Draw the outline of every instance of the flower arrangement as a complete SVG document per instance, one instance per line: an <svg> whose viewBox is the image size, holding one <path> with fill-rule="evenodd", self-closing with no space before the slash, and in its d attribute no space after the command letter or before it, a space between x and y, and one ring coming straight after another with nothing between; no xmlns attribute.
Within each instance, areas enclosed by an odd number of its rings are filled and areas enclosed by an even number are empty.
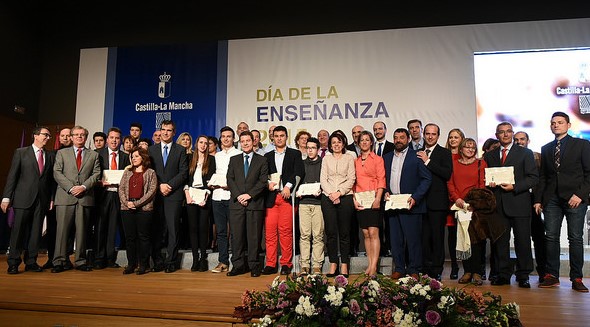
<svg viewBox="0 0 590 327"><path fill-rule="evenodd" d="M235 307L234 316L256 327L273 326L436 326L521 326L519 318L519 306L515 303L501 304L501 297L488 292L482 293L472 289L445 288L440 282L423 274L417 279L407 276L396 281L384 276L369 277L361 276L351 283L342 275L335 277L333 284L323 275L309 275L293 279L288 277L282 281L278 275L266 291L246 290L242 296L242 305Z"/></svg>

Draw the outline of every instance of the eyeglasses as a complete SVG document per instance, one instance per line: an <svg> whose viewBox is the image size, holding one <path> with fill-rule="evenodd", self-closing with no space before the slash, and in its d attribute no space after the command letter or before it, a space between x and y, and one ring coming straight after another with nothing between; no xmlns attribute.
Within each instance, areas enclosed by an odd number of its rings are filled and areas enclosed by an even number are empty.
<svg viewBox="0 0 590 327"><path fill-rule="evenodd" d="M49 133L39 133L39 135L42 135L48 138L51 138L51 134Z"/></svg>
<svg viewBox="0 0 590 327"><path fill-rule="evenodd" d="M306 148L311 150L312 149L317 149L317 147L308 147L310 146L306 147Z"/></svg>
<svg viewBox="0 0 590 327"><path fill-rule="evenodd" d="M513 130L500 130L502 131L497 131L497 134L503 135L504 134L512 134L513 132Z"/></svg>

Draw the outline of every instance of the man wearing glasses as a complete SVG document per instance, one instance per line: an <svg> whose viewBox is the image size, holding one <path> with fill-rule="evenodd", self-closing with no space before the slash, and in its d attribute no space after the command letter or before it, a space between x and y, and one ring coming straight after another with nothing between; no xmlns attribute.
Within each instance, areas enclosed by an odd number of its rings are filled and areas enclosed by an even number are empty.
<svg viewBox="0 0 590 327"><path fill-rule="evenodd" d="M25 266L25 271L42 272L42 268L37 263L37 256L41 239L43 219L46 213L53 205L53 192L55 185L53 177L53 167L55 156L52 151L45 151L44 147L52 136L47 127L37 127L33 132L33 141L32 145L15 150L11 166L3 194L1 206L2 211L6 213L9 207L14 207L15 219L10 238L10 252L8 256L8 274L17 274L23 252L26 248L28 253L24 256Z"/></svg>
<svg viewBox="0 0 590 327"><path fill-rule="evenodd" d="M531 199L529 190L537 184L539 177L532 150L513 144L513 126L507 122L502 122L496 126L496 136L500 143L500 147L486 153L484 159L489 167L514 167L514 184L508 183L498 183L485 181L495 194L497 212L506 219L514 235L514 243L517 261L515 275L520 288L530 288L529 275L533 269L533 263L531 247ZM491 285L509 285L512 272L511 262L505 262L499 258L509 258L510 244L510 229L496 241L496 249L498 253L504 253L504 256L496 256L496 263L500 276L492 281Z"/></svg>

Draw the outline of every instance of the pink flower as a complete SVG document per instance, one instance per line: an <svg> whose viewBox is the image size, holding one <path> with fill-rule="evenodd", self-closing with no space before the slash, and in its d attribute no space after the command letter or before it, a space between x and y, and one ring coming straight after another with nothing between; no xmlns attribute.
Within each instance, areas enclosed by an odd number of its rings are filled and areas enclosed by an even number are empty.
<svg viewBox="0 0 590 327"><path fill-rule="evenodd" d="M348 285L348 281L347 278L342 275L339 275L335 277L335 282L336 286L340 287L344 287Z"/></svg>
<svg viewBox="0 0 590 327"><path fill-rule="evenodd" d="M352 314L356 315L360 314L361 310L359 305L357 301L358 300L352 299L349 304L349 307Z"/></svg>
<svg viewBox="0 0 590 327"><path fill-rule="evenodd" d="M441 318L440 314L436 311L432 310L428 310L426 313L426 320L429 325L433 326L437 325L441 322Z"/></svg>

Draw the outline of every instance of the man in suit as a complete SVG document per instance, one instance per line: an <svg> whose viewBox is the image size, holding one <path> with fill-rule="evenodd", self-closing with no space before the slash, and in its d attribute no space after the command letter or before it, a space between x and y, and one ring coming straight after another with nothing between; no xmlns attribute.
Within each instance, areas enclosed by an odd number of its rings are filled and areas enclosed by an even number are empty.
<svg viewBox="0 0 590 327"><path fill-rule="evenodd" d="M569 245L570 279L572 283L572 289L579 292L588 292L588 288L582 282L584 258L583 232L588 204L588 196L590 192L590 143L586 140L572 137L568 135L568 131L571 126L569 116L562 112L555 112L551 119L551 130L555 137L555 140L544 145L541 150L540 180L538 186L535 190L535 208L537 213L543 212L545 221L547 260L547 273L539 287L546 288L559 286L560 256L560 232L564 215L567 221L567 225Z"/></svg>
<svg viewBox="0 0 590 327"><path fill-rule="evenodd" d="M536 212L536 211L533 205L531 208L531 236L534 246L534 256L536 265L536 269L539 279L539 283L543 282L546 271L546 265L547 259L546 255L545 232L544 222L541 214ZM528 148L530 141L528 133L522 131L514 133L514 143L523 147ZM533 151L536 166L538 170L540 169L541 153ZM534 188L530 190L531 198L534 204Z"/></svg>
<svg viewBox="0 0 590 327"><path fill-rule="evenodd" d="M161 142L150 146L149 151L150 158L158 180L158 191L155 200L155 217L152 230L153 244L152 258L154 262L153 271L157 272L163 270L167 273L175 272L177 268L176 264L178 258L179 236L180 219L184 194L183 187L188 177L188 162L185 148L173 141L176 130L174 121L164 120L161 124ZM167 258L163 260L161 250L165 234L167 234Z"/></svg>
<svg viewBox="0 0 590 327"><path fill-rule="evenodd" d="M71 130L73 143L72 147L62 149L57 152L53 172L55 180L58 184L55 199L57 226L55 255L53 259L52 273L59 273L64 271L64 265L68 260L67 255L67 243L72 223L75 223L75 268L82 271L91 271L92 267L87 264L86 249L86 229L91 209L94 205L94 186L100 176L100 165L97 152L91 150L84 147L88 134L88 130L80 126L74 126Z"/></svg>
<svg viewBox="0 0 590 327"><path fill-rule="evenodd" d="M281 177L278 184L272 181L268 182L268 191L266 199L265 237L266 253L266 265L262 273L267 275L277 273L278 242L280 244L280 256L281 275L289 275L292 269L293 247L293 208L291 202L292 191L296 187L297 181L296 177L304 178L304 168L301 153L296 149L288 148L286 143L288 136L286 126L279 125L274 130L273 135L275 150L265 154L268 164L268 171L270 175L277 174Z"/></svg>
<svg viewBox="0 0 590 327"><path fill-rule="evenodd" d="M487 181L496 198L497 211L509 224L514 236L514 244L516 255L516 268L515 275L520 288L530 288L529 275L533 269L533 264L531 246L531 200L529 190L538 183L538 172L532 151L514 144L513 139L513 126L507 122L502 122L496 126L496 136L500 143L500 147L486 153L484 159L489 167L514 167L514 184L508 183L502 183L498 184L492 181ZM512 267L510 262L505 262L510 250L510 232L508 231L501 236L495 243L495 263L499 276L490 283L494 285L501 285L510 284L510 278L512 274Z"/></svg>
<svg viewBox="0 0 590 327"><path fill-rule="evenodd" d="M116 268L120 266L116 263L117 255L115 246L117 231L121 233L121 239L123 239L122 234L120 215L120 211L121 207L118 192L118 181L111 182L106 180L105 172L111 170L124 170L126 166L130 165L129 155L120 150L121 140L121 131L118 127L113 127L108 130L106 146L98 151L103 177L99 184L102 189L100 202L101 204L98 219L96 226L96 251L94 265L94 269L103 269L107 267Z"/></svg>
<svg viewBox="0 0 590 327"><path fill-rule="evenodd" d="M241 133L245 131L250 131L249 126L246 122L242 121L237 126L236 133L237 135L241 135ZM240 143L241 142L238 141L234 142L234 147L235 147L239 150L241 150Z"/></svg>
<svg viewBox="0 0 590 327"><path fill-rule="evenodd" d="M396 280L407 274L417 278L422 269L422 246L421 242L422 224L422 217L427 211L425 199L426 194L431 184L432 177L430 172L416 154L414 150L408 147L410 140L409 132L403 128L397 128L394 133L394 140L395 150L385 155L384 160L386 172L386 181L385 200L389 199L390 195L411 194L407 199L407 209L386 210L385 214L390 223L389 227L392 256L395 267L391 277ZM406 263L405 246L408 250L408 261Z"/></svg>
<svg viewBox="0 0 590 327"><path fill-rule="evenodd" d="M327 130L323 129L319 131L318 130L317 137L320 142L319 156L322 158L327 154L329 153L328 149L329 133Z"/></svg>
<svg viewBox="0 0 590 327"><path fill-rule="evenodd" d="M354 141L346 146L346 150L349 151L354 152L357 156L358 157L359 156L361 151L359 145L359 140L360 134L364 129L361 125L357 125L352 128L352 140Z"/></svg>
<svg viewBox="0 0 590 327"><path fill-rule="evenodd" d="M375 146L375 153L378 155L383 157L386 154L394 151L395 147L393 143L386 140L387 129L386 124L382 121L378 121L373 124L373 133L375 137L376 141Z"/></svg>
<svg viewBox="0 0 590 327"><path fill-rule="evenodd" d="M48 127L36 127L33 132L33 142L31 146L23 147L15 150L3 194L1 206L2 211L6 213L9 207L13 207L15 218L10 237L10 252L7 259L8 265L8 274L17 274L21 259L21 254L26 250L24 257L26 271L40 272L44 270L37 263L37 257L41 240L43 220L47 211L53 206L53 197L55 189L55 183L53 177L53 167L55 156L53 152L43 149L51 137Z"/></svg>
<svg viewBox="0 0 590 327"><path fill-rule="evenodd" d="M412 119L407 122L407 128L410 133L411 138L411 142L410 146L417 151L425 147L425 140L423 137L423 133L422 122L418 119Z"/></svg>
<svg viewBox="0 0 590 327"><path fill-rule="evenodd" d="M226 276L237 276L250 271L252 277L259 277L261 273L261 261L259 256L265 208L265 192L268 181L268 164L266 158L253 152L253 137L251 132L247 131L240 134L240 143L243 154L230 157L227 173L227 182L231 195L229 206L230 210L229 221L231 232L232 263L233 267Z"/></svg>
<svg viewBox="0 0 590 327"><path fill-rule="evenodd" d="M445 254L444 248L445 244L444 240L446 221L449 210L449 197L447 183L451 176L453 167L451 151L437 144L440 136L440 129L438 125L429 122L424 128L423 136L424 148L417 152L418 156L431 173L432 177L432 182L426 196L427 213L423 216L422 231L423 259L423 272L434 278L441 280L441 275L443 270ZM416 123L409 123L407 124L415 127ZM420 122L419 129L422 129Z"/></svg>

